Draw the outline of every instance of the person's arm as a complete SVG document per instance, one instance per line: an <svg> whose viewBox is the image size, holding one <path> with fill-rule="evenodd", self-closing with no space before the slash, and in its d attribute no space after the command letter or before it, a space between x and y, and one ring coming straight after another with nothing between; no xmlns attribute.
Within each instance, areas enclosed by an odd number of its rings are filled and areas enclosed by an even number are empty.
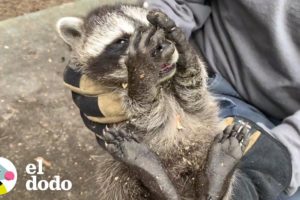
<svg viewBox="0 0 300 200"><path fill-rule="evenodd" d="M291 156L292 166L292 172L293 170L292 179L289 187L287 190L287 194L290 195L294 194L300 186L300 110L293 115L287 118L279 125L271 130L271 132L272 136L282 143L288 150Z"/></svg>

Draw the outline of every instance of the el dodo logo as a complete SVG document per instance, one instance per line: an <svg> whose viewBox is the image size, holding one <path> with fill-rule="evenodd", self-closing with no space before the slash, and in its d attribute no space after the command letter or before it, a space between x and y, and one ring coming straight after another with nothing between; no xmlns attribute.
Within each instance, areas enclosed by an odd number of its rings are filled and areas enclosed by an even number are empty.
<svg viewBox="0 0 300 200"><path fill-rule="evenodd" d="M35 191L39 190L44 191L49 189L50 190L55 191L53 190L59 191L61 190L66 191L71 189L72 187L72 182L69 180L61 180L60 176L57 175L53 177L53 179L49 181L45 180L39 180L36 175L44 175L43 168L43 159L39 158L38 160L37 158L38 166L34 164L29 164L26 166L26 170L27 174L31 175L31 179L27 180L26 183L26 189L29 191Z"/></svg>
<svg viewBox="0 0 300 200"><path fill-rule="evenodd" d="M17 172L15 167L12 162L5 158L1 157L0 158L0 195L6 194L12 190L16 184L17 180Z"/></svg>

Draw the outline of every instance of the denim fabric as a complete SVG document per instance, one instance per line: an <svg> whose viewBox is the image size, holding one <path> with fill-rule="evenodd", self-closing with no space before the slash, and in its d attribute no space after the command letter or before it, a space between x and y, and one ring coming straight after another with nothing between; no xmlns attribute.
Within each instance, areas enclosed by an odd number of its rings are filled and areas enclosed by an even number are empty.
<svg viewBox="0 0 300 200"><path fill-rule="evenodd" d="M265 125L268 129L275 127L274 120L271 120L255 107L245 102L241 97L229 83L223 78L219 74L215 74L215 77L209 78L208 83L208 88L213 94L218 103L220 108L220 112L219 116L222 118L225 118L229 116L239 116L244 117L250 120L259 124L261 123Z"/></svg>
<svg viewBox="0 0 300 200"><path fill-rule="evenodd" d="M296 192L293 196L289 197L287 195L283 194L276 200L300 200L300 190L297 191L299 192Z"/></svg>
<svg viewBox="0 0 300 200"><path fill-rule="evenodd" d="M208 83L208 88L213 94L218 103L220 108L220 112L219 116L222 118L225 118L229 116L239 116L244 117L252 121L257 123L259 125L261 124L269 129L271 129L277 125L280 121L275 119L271 119L265 115L255 107L251 105L246 102L242 98L236 91L223 77L218 74L215 74L214 77L209 78ZM300 189L296 194L291 197L289 197L283 193L277 200L300 200Z"/></svg>

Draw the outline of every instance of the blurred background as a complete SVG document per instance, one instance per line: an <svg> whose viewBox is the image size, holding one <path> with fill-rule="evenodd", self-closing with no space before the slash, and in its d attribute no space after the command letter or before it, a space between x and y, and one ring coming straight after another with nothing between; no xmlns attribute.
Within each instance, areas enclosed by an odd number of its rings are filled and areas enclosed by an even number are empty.
<svg viewBox="0 0 300 200"><path fill-rule="evenodd" d="M38 0L1 0L0 3L0 20L2 20L33 12L34 12L45 9L49 7L60 5L64 3L71 2L75 1L73 0L42 0L44 1Z"/></svg>
<svg viewBox="0 0 300 200"><path fill-rule="evenodd" d="M55 30L55 23L60 17L67 16L82 15L97 6L121 1L112 0L0 0L0 157L4 157L10 160L15 164L18 174L18 180L14 190L5 195L0 196L0 199L7 199L11 200L26 199L36 200L45 199L57 200L74 199L97 199L96 170L101 151L96 142L94 135L85 128L81 120L77 109L72 102L70 91L63 86L62 74L69 58L69 51L67 47L58 36ZM45 179L49 181L56 175L60 176L62 180L67 179L73 182L73 188L69 191L26 191L25 182L31 178L25 171L26 165L33 163L37 164L37 158L44 160L44 175L38 176L38 180Z"/></svg>

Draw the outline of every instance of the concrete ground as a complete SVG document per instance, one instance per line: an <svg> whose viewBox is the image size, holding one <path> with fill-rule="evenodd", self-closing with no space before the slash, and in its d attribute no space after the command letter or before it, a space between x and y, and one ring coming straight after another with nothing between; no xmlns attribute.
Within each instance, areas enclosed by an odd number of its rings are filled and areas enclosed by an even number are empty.
<svg viewBox="0 0 300 200"><path fill-rule="evenodd" d="M44 1L38 0L1 0L0 3L0 20L2 20L14 17L28 13L39 11L47 8L63 4L68 2L75 1L73 0L42 0Z"/></svg>
<svg viewBox="0 0 300 200"><path fill-rule="evenodd" d="M80 15L100 4L113 3L114 1L100 1L85 0L74 3L69 3L53 8L0 22L0 152L0 157L9 158L15 165L18 172L18 180L14 190L0 198L12 200L25 199L37 200L44 199L59 200L72 199L76 200L87 199L102 199L95 196L97 189L95 184L96 176L97 158L102 152L96 143L94 135L85 128L81 120L77 109L72 102L70 92L63 85L62 75L64 68L68 61L69 51L55 32L55 23L59 17L71 15ZM73 182L72 190L55 192L47 191L27 191L24 184L30 177L25 171L25 167L30 163L36 163L37 157L42 157L45 161L45 175L38 176L38 180L44 179L51 180L53 176L60 175L62 179L67 179Z"/></svg>

